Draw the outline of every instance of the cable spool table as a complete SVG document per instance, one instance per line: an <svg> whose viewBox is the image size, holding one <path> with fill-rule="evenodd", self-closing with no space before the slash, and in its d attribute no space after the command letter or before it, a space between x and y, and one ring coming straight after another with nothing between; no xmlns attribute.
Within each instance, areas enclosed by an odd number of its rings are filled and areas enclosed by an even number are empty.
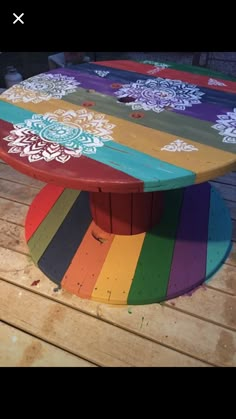
<svg viewBox="0 0 236 419"><path fill-rule="evenodd" d="M220 195L207 181L230 171L236 167L236 83L234 78L199 68L154 62L104 61L54 70L33 77L10 88L0 96L0 157L18 171L48 183L32 202L26 219L25 234L32 258L47 277L68 291L81 297L113 304L143 304L163 301L187 293L211 277L220 267L230 252L232 229L230 215Z"/></svg>

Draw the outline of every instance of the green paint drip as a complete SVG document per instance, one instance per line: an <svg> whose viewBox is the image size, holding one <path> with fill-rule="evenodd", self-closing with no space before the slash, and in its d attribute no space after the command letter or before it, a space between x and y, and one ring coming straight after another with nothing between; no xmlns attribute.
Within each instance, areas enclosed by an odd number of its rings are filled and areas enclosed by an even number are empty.
<svg viewBox="0 0 236 419"><path fill-rule="evenodd" d="M132 283L128 297L128 304L140 304L158 302L166 298L168 284L175 241L183 195L183 189L175 190L166 192L165 197L166 200L165 205L166 207L160 223L146 234Z"/></svg>
<svg viewBox="0 0 236 419"><path fill-rule="evenodd" d="M130 308L128 308L128 313L131 314L132 314L132 309Z"/></svg>

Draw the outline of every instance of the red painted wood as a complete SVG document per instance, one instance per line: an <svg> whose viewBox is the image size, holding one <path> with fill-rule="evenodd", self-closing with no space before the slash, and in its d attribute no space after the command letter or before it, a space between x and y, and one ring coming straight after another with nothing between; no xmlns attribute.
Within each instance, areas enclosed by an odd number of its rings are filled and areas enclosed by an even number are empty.
<svg viewBox="0 0 236 419"><path fill-rule="evenodd" d="M94 193L90 193L90 206L93 219L96 224L105 231L113 234L132 235L145 232L158 223L161 217L163 208L163 192L150 192L148 193L122 194Z"/></svg>
<svg viewBox="0 0 236 419"><path fill-rule="evenodd" d="M151 64L145 64L137 62L126 60L115 60L113 61L106 61L96 62L96 65L100 65L122 70L135 72L138 73L152 76L153 77L159 77L176 80L181 80L188 83L208 88L212 88L215 90L223 91L232 93L236 93L236 82L228 80L221 79L221 76L211 76L200 74L188 73L190 72L180 70L176 70L172 68L167 68L155 73L150 73L150 71L155 70L155 66ZM217 85L211 86L208 85L209 78L215 78L220 81L224 82L224 86Z"/></svg>
<svg viewBox="0 0 236 419"><path fill-rule="evenodd" d="M111 232L115 234L132 235L132 200L133 194L111 194L111 224L112 228Z"/></svg>
<svg viewBox="0 0 236 419"><path fill-rule="evenodd" d="M90 193L90 207L92 215L94 221L99 227L108 232L111 232L111 218L110 193Z"/></svg>
<svg viewBox="0 0 236 419"><path fill-rule="evenodd" d="M1 141L0 158L20 172L29 176L47 183L56 184L68 188L96 192L100 191L105 192L119 192L124 193L139 192L143 191L143 182L123 172L84 156L77 158L72 158L64 164L54 160L49 162L42 160L30 163L27 158L23 158L16 154L8 154L9 148L6 141ZM10 131L14 129L12 124L0 119L1 138L8 136Z"/></svg>
<svg viewBox="0 0 236 419"><path fill-rule="evenodd" d="M44 189L43 202L42 204L42 199L40 193L36 196L29 209L25 222L25 236L27 243L31 237L40 225L60 196L64 190L64 188L59 186L52 186L48 185L48 187Z"/></svg>
<svg viewBox="0 0 236 419"><path fill-rule="evenodd" d="M165 195L164 192L153 192L152 209L152 213L151 218L152 216L151 226L154 226L159 223L160 220L164 210L164 199Z"/></svg>
<svg viewBox="0 0 236 419"><path fill-rule="evenodd" d="M133 198L132 219L132 233L130 234L138 234L138 233L146 231L151 228L152 224L152 207L153 193L136 193L138 194L133 194Z"/></svg>

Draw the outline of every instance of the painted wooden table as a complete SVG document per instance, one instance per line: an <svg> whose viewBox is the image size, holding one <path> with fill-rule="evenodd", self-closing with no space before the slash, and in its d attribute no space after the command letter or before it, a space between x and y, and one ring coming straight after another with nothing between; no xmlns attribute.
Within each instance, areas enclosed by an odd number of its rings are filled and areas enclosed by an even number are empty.
<svg viewBox="0 0 236 419"><path fill-rule="evenodd" d="M186 293L210 278L222 264L230 251L232 227L229 212L219 194L207 181L234 169L236 165L236 82L233 78L199 68L153 62L112 61L85 64L69 69L59 69L35 76L9 89L0 97L0 157L17 170L48 183L32 203L26 219L26 238L33 260L50 279L67 290L81 297L116 304L142 304L162 301Z"/></svg>

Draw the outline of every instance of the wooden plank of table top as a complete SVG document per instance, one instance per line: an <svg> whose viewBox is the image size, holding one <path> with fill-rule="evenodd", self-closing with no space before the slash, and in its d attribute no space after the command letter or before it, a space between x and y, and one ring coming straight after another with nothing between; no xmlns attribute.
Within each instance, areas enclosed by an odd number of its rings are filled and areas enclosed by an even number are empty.
<svg viewBox="0 0 236 419"><path fill-rule="evenodd" d="M232 331L193 316L190 311L196 312L196 307L190 308L188 313L184 313L174 306L167 307L157 304L143 306L125 307L117 307L100 304L92 301L81 299L62 290L55 292L55 285L44 276L33 264L29 257L7 249L0 248L0 258L3 262L0 268L0 277L12 283L53 299L78 310L99 318L102 316L103 320L117 325L131 331L144 337L169 346L176 350L216 365L233 365L236 361L231 355L227 358L226 354L222 355L221 341L225 335L234 342L236 338L236 334ZM221 302L226 307L228 294L218 293L222 295ZM231 319L229 323L223 312L221 312L222 319L218 320L226 323L230 327ZM35 280L39 280L37 287L32 286ZM201 342L198 342L199 338L199 330L201 330ZM206 304L206 311L205 315L208 316L208 308ZM213 315L219 309L215 306ZM12 260L14 260L14 268L12 268ZM136 315L130 316L130 311ZM20 303L19 297L17 302ZM149 319L144 322L145 318ZM231 302L230 298L227 302ZM190 299L190 297L184 297Z"/></svg>
<svg viewBox="0 0 236 419"><path fill-rule="evenodd" d="M0 345L0 367L92 367L96 365L89 362L69 353L30 335L13 327L1 322L0 327L1 344Z"/></svg>
<svg viewBox="0 0 236 419"><path fill-rule="evenodd" d="M204 366L204 363L151 341L143 338L120 328L107 323L51 300L29 291L22 289L20 299L19 296L19 288L4 281L0 281L0 315L3 320L9 324L44 340L87 360L102 366L179 366L183 365L190 366Z"/></svg>
<svg viewBox="0 0 236 419"><path fill-rule="evenodd" d="M22 184L37 188L37 189L41 189L45 184L45 183L23 174L6 164L2 164L2 162L0 162L0 178L3 179Z"/></svg>

